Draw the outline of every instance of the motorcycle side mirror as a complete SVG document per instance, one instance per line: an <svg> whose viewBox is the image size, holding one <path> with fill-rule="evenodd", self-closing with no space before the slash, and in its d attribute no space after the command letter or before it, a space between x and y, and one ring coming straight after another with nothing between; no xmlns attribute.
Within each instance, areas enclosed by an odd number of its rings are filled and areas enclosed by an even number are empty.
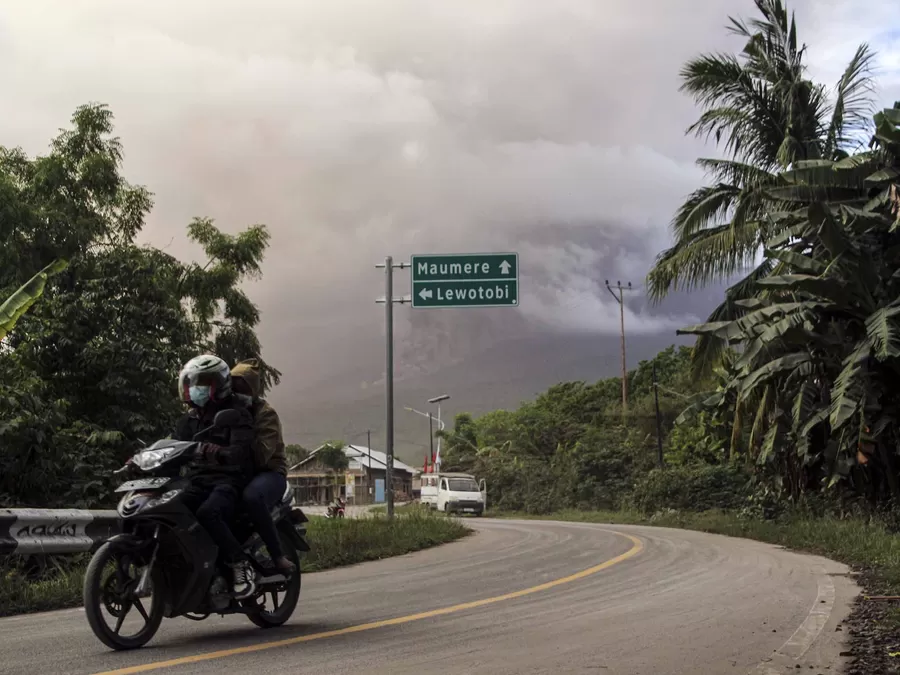
<svg viewBox="0 0 900 675"><path fill-rule="evenodd" d="M235 425L240 422L241 416L239 412L236 409L231 408L218 411L214 418L213 424L215 427L224 428Z"/></svg>
<svg viewBox="0 0 900 675"><path fill-rule="evenodd" d="M235 425L240 422L241 418L240 412L235 409L225 409L216 413L212 425L199 431L191 440L198 441L205 437L213 428L226 428Z"/></svg>

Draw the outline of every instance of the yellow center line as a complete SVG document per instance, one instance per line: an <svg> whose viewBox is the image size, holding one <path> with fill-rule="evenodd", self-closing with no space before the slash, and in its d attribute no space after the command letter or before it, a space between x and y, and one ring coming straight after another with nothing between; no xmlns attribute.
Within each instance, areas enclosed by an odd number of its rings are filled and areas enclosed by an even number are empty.
<svg viewBox="0 0 900 675"><path fill-rule="evenodd" d="M582 579L607 569L640 553L644 548L642 542L634 536L609 530L602 530L629 539L633 545L628 551L604 562L571 575L509 593L419 613L366 623L339 629L304 635L291 638L182 657L169 660L154 662L95 673L94 675L126 675L173 667L293 645L413 622L460 612L523 597Z"/></svg>

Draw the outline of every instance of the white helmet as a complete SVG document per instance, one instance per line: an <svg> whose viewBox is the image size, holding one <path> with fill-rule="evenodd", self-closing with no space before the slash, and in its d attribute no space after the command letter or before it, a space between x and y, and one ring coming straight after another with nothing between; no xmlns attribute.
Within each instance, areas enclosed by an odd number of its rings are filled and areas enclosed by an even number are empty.
<svg viewBox="0 0 900 675"><path fill-rule="evenodd" d="M178 377L178 385L181 401L201 407L211 400L222 400L232 395L232 383L230 369L224 360L216 356L207 354L195 357L188 361L181 370Z"/></svg>

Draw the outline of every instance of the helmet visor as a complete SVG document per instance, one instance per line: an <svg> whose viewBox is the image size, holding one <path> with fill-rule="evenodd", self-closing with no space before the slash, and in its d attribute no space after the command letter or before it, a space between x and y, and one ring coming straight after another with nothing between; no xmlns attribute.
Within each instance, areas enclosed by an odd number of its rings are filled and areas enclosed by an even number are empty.
<svg viewBox="0 0 900 675"><path fill-rule="evenodd" d="M204 388L208 388L210 398L214 396L220 382L220 378L214 373L190 373L183 376L181 383L181 397L183 402L192 402L191 389Z"/></svg>

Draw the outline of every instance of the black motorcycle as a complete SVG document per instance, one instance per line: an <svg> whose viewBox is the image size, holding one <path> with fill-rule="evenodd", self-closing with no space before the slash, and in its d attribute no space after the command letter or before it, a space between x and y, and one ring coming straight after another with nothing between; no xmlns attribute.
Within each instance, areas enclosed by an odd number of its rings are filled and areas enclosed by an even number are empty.
<svg viewBox="0 0 900 675"><path fill-rule="evenodd" d="M311 550L306 539L306 516L299 507L294 507L290 486L272 512L284 554L296 565L296 571L287 576L274 568L263 543L245 512L240 509L231 526L255 569L255 594L237 601L229 585L229 573L220 560L218 547L179 497L190 482L181 476L199 444L215 427L224 428L236 423L237 412L230 409L217 413L213 426L199 432L191 442L160 440L137 454L117 474L134 471L147 477L125 482L115 492L125 492L117 507L122 531L101 545L93 555L84 578L83 596L85 612L93 632L106 646L119 651L144 646L156 633L163 618L184 617L200 621L213 614L243 614L261 629L282 625L290 618L298 602L301 588L300 555ZM142 625L134 632L122 633L129 614ZM266 607L269 596L274 606ZM104 610L112 617L107 623Z"/></svg>

